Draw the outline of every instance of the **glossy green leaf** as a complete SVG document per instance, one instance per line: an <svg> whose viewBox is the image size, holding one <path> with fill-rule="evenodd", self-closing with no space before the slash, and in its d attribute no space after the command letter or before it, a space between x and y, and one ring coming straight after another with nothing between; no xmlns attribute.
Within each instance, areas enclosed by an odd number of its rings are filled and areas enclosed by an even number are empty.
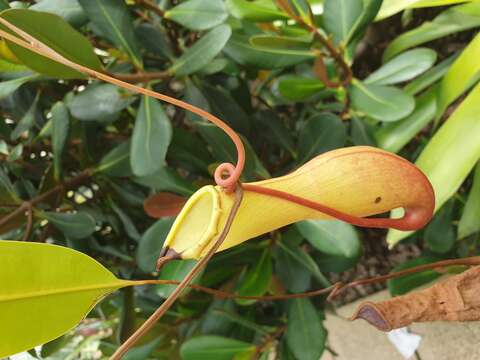
<svg viewBox="0 0 480 360"><path fill-rule="evenodd" d="M378 20L386 18L391 16L406 9L411 8L423 7L440 6L451 5L469 1L473 0L384 0L380 11L377 17Z"/></svg>
<svg viewBox="0 0 480 360"><path fill-rule="evenodd" d="M458 239L462 239L480 231L480 165L477 165L474 172L473 183L465 205L458 226Z"/></svg>
<svg viewBox="0 0 480 360"><path fill-rule="evenodd" d="M250 38L250 44L257 49L281 55L293 55L311 57L313 58L317 56L317 51L311 48L311 41L308 41L293 37L263 35L262 35L258 35Z"/></svg>
<svg viewBox="0 0 480 360"><path fill-rule="evenodd" d="M354 81L350 88L351 103L353 108L377 120L387 122L397 121L411 114L415 106L415 99L401 90L393 87L378 85L365 84L358 81Z"/></svg>
<svg viewBox="0 0 480 360"><path fill-rule="evenodd" d="M10 7L7 0L0 0L0 11L3 10L9 9Z"/></svg>
<svg viewBox="0 0 480 360"><path fill-rule="evenodd" d="M31 129L35 124L35 120L37 111L37 107L39 99L38 93L37 95L26 113L22 117L12 132L10 136L11 140L16 140L20 138L22 134Z"/></svg>
<svg viewBox="0 0 480 360"><path fill-rule="evenodd" d="M310 118L305 124L300 131L299 137L298 154L298 162L302 164L316 156L322 153L344 146L347 136L345 127L341 119L332 113L321 113Z"/></svg>
<svg viewBox="0 0 480 360"><path fill-rule="evenodd" d="M267 291L271 281L273 268L272 261L269 249L265 249L257 262L250 267L240 280L236 293L243 296L263 296ZM241 305L249 305L256 302L255 300L239 300L236 301Z"/></svg>
<svg viewBox="0 0 480 360"><path fill-rule="evenodd" d="M439 272L431 270L424 271L388 280L387 285L391 295L394 296L398 296L403 295L418 287L429 283L441 276ZM396 272L418 266L427 264L441 260L440 258L432 257L431 256L425 257L422 256L405 262L395 267L391 272Z"/></svg>
<svg viewBox="0 0 480 360"><path fill-rule="evenodd" d="M354 116L351 121L351 130L350 134L354 145L359 146L364 145L377 147L377 143L373 132L374 127L366 122Z"/></svg>
<svg viewBox="0 0 480 360"><path fill-rule="evenodd" d="M436 103L436 89L434 88L421 95L416 100L415 110L407 117L394 123L389 123L379 129L375 135L378 146L386 150L394 153L398 152L406 145L430 122L435 118L437 108Z"/></svg>
<svg viewBox="0 0 480 360"><path fill-rule="evenodd" d="M382 56L385 61L408 49L433 40L437 39L462 31L478 27L480 26L480 4L476 3L469 3L447 9L431 21L423 23L422 25L412 30L403 33L390 43Z"/></svg>
<svg viewBox="0 0 480 360"><path fill-rule="evenodd" d="M128 281L119 280L95 260L79 252L63 247L41 243L0 241L0 260L2 264L0 275L2 286L0 290L0 315L2 322L0 329L0 357L4 357L27 350L57 338L75 326L103 296L119 288L130 285Z"/></svg>
<svg viewBox="0 0 480 360"><path fill-rule="evenodd" d="M42 216L51 222L55 227L61 231L68 237L74 239L80 239L85 238L89 236L95 231L96 223L95 219L87 212L80 211L75 213L64 213L46 212L42 213Z"/></svg>
<svg viewBox="0 0 480 360"><path fill-rule="evenodd" d="M431 139L417 160L416 165L426 174L433 186L436 198L436 209L440 208L458 189L473 168L480 157L480 143L477 138L480 133L480 123L478 119L478 105L480 101L480 85L477 85L462 103ZM411 233L390 230L386 239L391 247Z"/></svg>
<svg viewBox="0 0 480 360"><path fill-rule="evenodd" d="M222 0L190 0L183 2L165 12L165 18L172 20L184 26L189 29L199 31L208 29L219 25L225 21L228 16L225 4Z"/></svg>
<svg viewBox="0 0 480 360"><path fill-rule="evenodd" d="M307 99L326 87L320 80L314 78L310 78L292 75L288 75L283 77L278 80L278 90L281 95L285 98L292 101L301 101Z"/></svg>
<svg viewBox="0 0 480 360"><path fill-rule="evenodd" d="M56 15L48 13L22 9L11 9L1 13L0 16L14 25L30 34L68 59L98 71L102 71L102 65L95 53L91 44L85 37L74 29L64 20L60 17ZM25 49L15 44L9 43L8 46L18 59L24 64L30 68L42 74L63 79L76 78L84 78L84 75L61 64Z"/></svg>
<svg viewBox="0 0 480 360"><path fill-rule="evenodd" d="M207 33L191 47L187 49L183 55L175 61L169 71L178 76L188 75L197 72L206 66L221 52L231 35L231 28L227 25L221 25L214 28Z"/></svg>
<svg viewBox="0 0 480 360"><path fill-rule="evenodd" d="M142 67L142 62L137 45L132 20L125 2L114 0L79 0L82 7L92 23L95 25L96 29L111 41L115 45L119 47L128 54L137 67Z"/></svg>
<svg viewBox="0 0 480 360"><path fill-rule="evenodd" d="M125 96L121 94L119 88L114 85L108 84L101 84L95 83L90 85L83 91L70 98L67 102L67 105L73 117L85 121L94 121L109 122L118 118L120 111L127 107L131 103L133 99Z"/></svg>
<svg viewBox="0 0 480 360"><path fill-rule="evenodd" d="M352 37L349 35L354 29L356 23L360 18L363 8L363 2L358 0L324 0L324 7L323 18L326 31L332 34L335 43L339 44Z"/></svg>
<svg viewBox="0 0 480 360"><path fill-rule="evenodd" d="M163 339L163 335L146 344L138 346L132 348L123 356L122 360L145 360L150 359L152 354L159 346Z"/></svg>
<svg viewBox="0 0 480 360"><path fill-rule="evenodd" d="M452 220L453 202L449 202L442 207L427 226L424 233L424 240L427 247L436 253L443 254L449 252L455 244L456 236L454 228L452 224Z"/></svg>
<svg viewBox="0 0 480 360"><path fill-rule="evenodd" d="M317 310L312 304L310 299L298 299L290 300L288 304L288 326L286 336L287 342L289 347L297 359L308 360L316 360L320 359L325 347L325 343L327 335L327 331L323 326Z"/></svg>
<svg viewBox="0 0 480 360"><path fill-rule="evenodd" d="M273 1L269 0L257 0L253 1L241 0L226 0L227 7L230 13L235 17L240 19L258 22L269 22L275 20L288 19L288 15L282 12L275 6Z"/></svg>
<svg viewBox="0 0 480 360"><path fill-rule="evenodd" d="M61 172L62 156L63 150L68 136L70 120L68 110L66 106L63 102L57 102L52 108L52 149L54 157L53 159L54 163L54 175L55 179L59 180Z"/></svg>
<svg viewBox="0 0 480 360"><path fill-rule="evenodd" d="M135 178L134 180L138 183L151 188L157 191L166 191L176 193L182 195L188 196L192 195L196 188L189 182L179 176L177 172L172 169L168 167L164 166L158 171L154 174L142 177Z"/></svg>
<svg viewBox="0 0 480 360"><path fill-rule="evenodd" d="M142 236L139 243L136 254L137 265L143 272L148 273L154 272L156 267L156 263L159 257L165 239L173 223L173 219L169 218L163 218L154 223L150 228L148 228Z"/></svg>
<svg viewBox="0 0 480 360"><path fill-rule="evenodd" d="M295 158L297 157L292 134L283 122L283 120L277 116L273 111L263 111L255 114L255 123L266 129L263 133L271 140L277 144L281 147L285 149Z"/></svg>
<svg viewBox="0 0 480 360"><path fill-rule="evenodd" d="M161 270L159 275L159 279L166 280L182 281L185 277L195 265L198 262L194 260L175 260L169 262L165 264ZM177 285L165 285L156 285L156 293L163 298L168 298L175 289ZM199 273L191 283L197 283L201 276ZM185 289L182 293L184 295L187 293L189 289Z"/></svg>
<svg viewBox="0 0 480 360"><path fill-rule="evenodd" d="M255 345L254 345L241 341L218 336L198 336L190 339L183 343L180 349L180 353L182 360L231 360L240 354L247 353L252 356L255 351Z"/></svg>
<svg viewBox="0 0 480 360"><path fill-rule="evenodd" d="M349 44L350 42L355 40L364 33L368 25L373 22L381 7L383 0L362 0L361 2L363 6L362 13L357 18L351 27L345 39L344 37L344 43Z"/></svg>
<svg viewBox="0 0 480 360"><path fill-rule="evenodd" d="M480 33L476 36L463 51L450 68L441 82L438 94L438 101L437 116L441 116L447 107L475 83L478 79L480 72L480 63L478 59L480 56Z"/></svg>
<svg viewBox="0 0 480 360"><path fill-rule="evenodd" d="M389 85L404 82L412 79L423 73L431 67L435 62L437 58L436 52L427 48L418 48L401 54L389 61L367 77L364 81L365 84L385 85Z"/></svg>
<svg viewBox="0 0 480 360"><path fill-rule="evenodd" d="M244 35L234 34L228 42L223 51L230 57L238 63L242 65L256 67L262 69L273 69L282 68L300 63L308 59L308 56L278 54L261 50L251 45L249 41L249 37Z"/></svg>
<svg viewBox="0 0 480 360"><path fill-rule="evenodd" d="M137 242L139 242L141 236L136 227L136 226L130 217L122 208L118 206L115 202L111 201L110 205L113 211L118 217L123 225L123 229L126 235L131 239ZM120 234L123 235L123 233Z"/></svg>
<svg viewBox="0 0 480 360"><path fill-rule="evenodd" d="M6 97L15 92L18 88L24 84L37 78L37 76L35 75L29 75L31 76L27 76L14 79L0 82L0 99L2 99Z"/></svg>
<svg viewBox="0 0 480 360"><path fill-rule="evenodd" d="M145 50L158 56L165 59L173 59L174 57L168 37L165 31L163 31L157 26L150 24L146 23L142 23L135 28L136 37Z"/></svg>
<svg viewBox="0 0 480 360"><path fill-rule="evenodd" d="M142 98L135 122L131 143L131 154L130 159L132 169L135 175L140 176L149 175L157 171L164 165L166 154L172 138L172 127L168 118L159 101L146 96Z"/></svg>
<svg viewBox="0 0 480 360"><path fill-rule="evenodd" d="M296 223L296 226L302 235L317 249L326 254L350 258L355 258L359 256L361 252L361 246L360 241L354 227L350 224L335 220L307 220Z"/></svg>
<svg viewBox="0 0 480 360"><path fill-rule="evenodd" d="M36 3L29 7L30 10L41 11L55 14L61 17L68 22L74 26L81 26L88 20L86 15L79 3L78 0L43 0Z"/></svg>
<svg viewBox="0 0 480 360"><path fill-rule="evenodd" d="M103 157L98 165L95 170L95 172L100 172L110 176L119 177L131 175L132 171L130 167L130 142L128 141L123 143L122 143L111 150Z"/></svg>

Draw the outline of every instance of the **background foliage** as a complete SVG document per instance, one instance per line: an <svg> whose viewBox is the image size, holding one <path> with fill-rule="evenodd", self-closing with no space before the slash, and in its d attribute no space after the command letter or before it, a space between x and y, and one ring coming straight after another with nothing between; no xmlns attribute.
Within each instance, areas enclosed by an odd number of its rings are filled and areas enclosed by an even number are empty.
<svg viewBox="0 0 480 360"><path fill-rule="evenodd" d="M285 174L319 154L342 146L374 145L416 161L432 181L437 197L437 215L426 229L409 237L407 241L422 250L420 256L399 266L403 268L442 259L477 254L480 221L480 159L479 78L480 37L475 35L480 23L479 1L413 0L283 0L202 0L170 1L70 0L0 1L1 16L25 30L74 61L182 99L220 116L242 135L248 151L244 182ZM153 219L145 214L144 200L163 190L187 197L199 187L212 182L212 173L218 163L236 160L235 148L220 130L196 116L149 98L142 98L108 84L87 80L79 73L0 40L0 239L57 243L91 255L123 279L181 279L192 266L192 261L172 261L157 275L154 264L173 219ZM128 359L271 359L319 360L328 342L324 325L324 299L265 302L222 300L189 290ZM362 243L369 240L382 241L383 234L361 231L347 224L333 221L304 221L217 255L196 283L247 295L296 293L327 286L337 273L353 268L362 257ZM172 286L161 285L123 289L99 304L79 327L63 337L44 346L39 357L65 359L83 353L86 358L107 356L172 292ZM433 271L389 282L389 290L396 296L437 277ZM390 230L385 239L392 246L409 234Z"/></svg>

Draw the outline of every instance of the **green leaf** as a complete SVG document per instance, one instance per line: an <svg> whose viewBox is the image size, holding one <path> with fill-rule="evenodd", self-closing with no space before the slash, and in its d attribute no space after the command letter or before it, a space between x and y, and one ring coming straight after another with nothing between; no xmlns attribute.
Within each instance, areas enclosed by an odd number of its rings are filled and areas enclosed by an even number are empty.
<svg viewBox="0 0 480 360"><path fill-rule="evenodd" d="M454 228L452 224L452 220L453 202L446 203L428 225L425 230L424 236L424 240L429 249L437 253L442 254L449 252L455 244L456 236Z"/></svg>
<svg viewBox="0 0 480 360"><path fill-rule="evenodd" d="M109 176L116 177L122 177L131 175L132 171L130 167L130 141L122 143L114 148L102 158L95 171L104 173Z"/></svg>
<svg viewBox="0 0 480 360"><path fill-rule="evenodd" d="M212 29L191 47L187 49L183 55L174 62L169 71L177 76L182 76L194 73L206 66L220 53L231 36L231 28L227 25L221 25Z"/></svg>
<svg viewBox="0 0 480 360"><path fill-rule="evenodd" d="M363 8L363 3L359 0L324 0L324 10L323 15L324 25L327 32L333 35L333 38L336 44L339 44L350 38L351 38L350 33L353 30L356 23L360 18Z"/></svg>
<svg viewBox="0 0 480 360"><path fill-rule="evenodd" d="M25 113L12 132L10 136L11 140L17 140L24 133L30 130L35 124L35 119L37 111L37 107L39 99L39 94L37 94L34 100L30 106L27 112Z"/></svg>
<svg viewBox="0 0 480 360"><path fill-rule="evenodd" d="M362 0L363 10L360 16L359 16L351 27L346 38L344 39L344 43L348 44L358 38L363 34L369 24L373 22L381 7L383 0Z"/></svg>
<svg viewBox="0 0 480 360"><path fill-rule="evenodd" d="M187 196L191 196L196 189L192 184L181 177L172 169L165 166L155 173L151 175L140 177L134 179L137 183L151 188L157 191L167 191Z"/></svg>
<svg viewBox="0 0 480 360"><path fill-rule="evenodd" d="M35 75L30 75L28 76L22 77L11 80L5 81L0 82L0 100L6 97L15 92L18 88L24 84L37 78L37 76Z"/></svg>
<svg viewBox="0 0 480 360"><path fill-rule="evenodd" d="M108 122L118 119L119 113L131 103L133 99L125 96L121 94L119 88L111 84L94 83L90 85L83 91L68 99L67 104L73 117L83 121L91 121Z"/></svg>
<svg viewBox="0 0 480 360"><path fill-rule="evenodd" d="M296 153L292 134L288 128L286 127L281 118L278 117L275 112L271 111L262 111L255 114L255 124L258 124L267 129L262 133L266 134L266 137L273 142L277 143L278 145L286 150L295 158L298 157Z"/></svg>
<svg viewBox="0 0 480 360"><path fill-rule="evenodd" d="M261 35L257 35L250 38L250 44L254 47L260 50L281 55L292 55L310 57L314 58L318 56L317 50L311 48L311 40L306 40L294 37L279 36Z"/></svg>
<svg viewBox="0 0 480 360"><path fill-rule="evenodd" d="M364 81L365 84L385 85L389 85L404 82L412 79L423 73L431 67L435 62L437 58L436 52L427 48L418 48L406 52L399 55L368 76Z"/></svg>
<svg viewBox="0 0 480 360"><path fill-rule="evenodd" d="M129 238L137 242L139 242L141 237L135 225L129 215L125 212L117 205L112 201L110 201L110 205L112 209L118 217L119 217L125 231Z"/></svg>
<svg viewBox="0 0 480 360"><path fill-rule="evenodd" d="M40 354L42 358L46 358L49 357L57 352L66 346L69 340L71 340L70 336L63 335L47 343L42 346Z"/></svg>
<svg viewBox="0 0 480 360"><path fill-rule="evenodd" d="M416 100L415 110L408 117L396 122L387 124L379 129L378 130L375 135L379 147L395 153L399 151L406 145L431 121L435 118L437 108L436 101L436 88L432 88L432 89L419 96Z"/></svg>
<svg viewBox="0 0 480 360"><path fill-rule="evenodd" d="M288 327L286 335L287 342L289 347L297 359L308 360L316 360L320 359L325 347L327 332L323 326L319 314L308 298L298 299L290 300L288 304Z"/></svg>
<svg viewBox="0 0 480 360"><path fill-rule="evenodd" d="M480 123L478 119L478 105L480 101L480 85L477 85L462 103L436 133L424 149L415 164L426 174L433 186L436 198L436 209L440 208L450 197L454 195L463 182L480 158L480 143L477 138L480 133ZM411 233L390 230L387 236L388 242L391 247Z"/></svg>
<svg viewBox="0 0 480 360"><path fill-rule="evenodd" d="M252 46L249 41L249 37L244 35L234 34L228 42L224 49L225 53L240 65L256 67L262 69L273 69L282 68L301 63L309 59L310 57L295 55L282 55L264 51Z"/></svg>
<svg viewBox="0 0 480 360"><path fill-rule="evenodd" d="M165 18L172 20L184 26L189 29L199 31L209 29L218 25L224 22L228 16L225 4L222 0L190 0L183 2L165 12Z"/></svg>
<svg viewBox="0 0 480 360"><path fill-rule="evenodd" d="M142 236L139 243L136 254L136 259L138 267L145 273L150 273L155 271L156 263L159 257L165 239L173 223L173 219L169 218L163 218L154 223L150 228L148 228Z"/></svg>
<svg viewBox="0 0 480 360"><path fill-rule="evenodd" d="M180 353L182 360L232 360L238 355L244 353L248 353L252 355L255 351L255 346L251 344L241 341L218 336L198 336L200 337L195 337L188 340L183 343L180 349Z"/></svg>
<svg viewBox="0 0 480 360"><path fill-rule="evenodd" d="M131 348L122 358L124 360L146 360L151 358L151 355L161 343L163 339L163 335L146 344Z"/></svg>
<svg viewBox="0 0 480 360"><path fill-rule="evenodd" d="M237 18L257 22L268 22L276 20L280 20L289 19L288 15L282 12L275 6L273 1L269 0L258 0L254 1L238 0L226 0L227 7L231 15Z"/></svg>
<svg viewBox="0 0 480 360"><path fill-rule="evenodd" d="M10 8L10 7L7 0L0 0L0 11L5 10Z"/></svg>
<svg viewBox="0 0 480 360"><path fill-rule="evenodd" d="M300 247L288 241L289 237L288 232L282 236L282 242L285 246L277 246L275 249L275 273L279 278L284 286L290 291L294 293L299 293L307 291L311 285L311 273L298 259L302 257L302 251Z"/></svg>
<svg viewBox="0 0 480 360"><path fill-rule="evenodd" d="M49 221L58 229L64 233L68 237L74 239L80 239L85 238L91 235L95 231L96 223L95 219L87 212L80 211L75 213L66 213L44 212L41 215Z"/></svg>
<svg viewBox="0 0 480 360"><path fill-rule="evenodd" d="M335 220L307 220L296 223L296 226L302 235L318 250L326 254L349 258L356 258L360 256L361 252L361 246L360 241L354 227L350 224Z"/></svg>
<svg viewBox="0 0 480 360"><path fill-rule="evenodd" d="M63 247L42 243L0 241L0 281L2 285L0 292L0 316L2 323L0 330L0 357L6 357L29 349L57 338L75 326L92 308L101 298L119 288L130 285L128 281L119 280L111 273L95 260L79 252Z"/></svg>
<svg viewBox="0 0 480 360"><path fill-rule="evenodd" d="M185 101L202 109L209 112L211 111L210 106L208 101L200 89L196 85L193 81L187 78L185 86ZM188 111L186 114L187 119L191 121L202 121L202 117Z"/></svg>
<svg viewBox="0 0 480 360"><path fill-rule="evenodd" d="M406 9L412 8L423 7L438 6L451 5L468 1L473 1L471 0L414 0L384 0L380 11L377 17L377 20L383 19L391 16Z"/></svg>
<svg viewBox="0 0 480 360"><path fill-rule="evenodd" d="M172 127L168 118L159 101L158 101L147 96L143 96L136 119L131 142L131 153L130 160L132 169L135 175L140 176L149 175L159 170L164 165L167 152L172 136Z"/></svg>
<svg viewBox="0 0 480 360"><path fill-rule="evenodd" d="M29 7L30 10L41 11L51 13L59 16L74 26L81 26L87 21L87 17L85 13L77 0L43 0Z"/></svg>
<svg viewBox="0 0 480 360"><path fill-rule="evenodd" d="M353 108L377 120L381 121L390 122L397 121L411 114L415 106L415 99L401 90L393 87L378 85L373 85L365 84L355 80L350 88L351 103Z"/></svg>
<svg viewBox="0 0 480 360"><path fill-rule="evenodd" d="M263 296L268 290L272 276L272 263L270 251L267 247L263 252L258 261L251 267L247 271L240 280L237 290L237 295L248 296ZM236 301L241 305L249 305L255 303L255 300L239 300Z"/></svg>
<svg viewBox="0 0 480 360"><path fill-rule="evenodd" d="M450 68L442 80L438 94L438 100L437 117L441 116L447 107L475 83L478 79L480 72L480 62L476 60L480 57L480 34L478 34L468 45Z"/></svg>
<svg viewBox="0 0 480 360"><path fill-rule="evenodd" d="M429 283L436 279L441 275L438 271L431 270L424 271L388 280L387 285L391 295L394 296L398 296L403 295L418 287ZM441 259L430 256L428 257L419 257L405 262L394 268L391 272L396 272L418 266L435 262Z"/></svg>
<svg viewBox="0 0 480 360"><path fill-rule="evenodd" d="M124 1L110 0L78 0L89 18L98 30L114 44L127 53L134 63L136 67L142 68L142 60L137 45L132 20L130 16L129 11Z"/></svg>
<svg viewBox="0 0 480 360"><path fill-rule="evenodd" d="M292 75L286 75L288 76L281 77L278 81L278 88L279 92L283 97L287 99L295 102L300 101L307 99L326 87L320 80L314 78L310 78Z"/></svg>
<svg viewBox="0 0 480 360"><path fill-rule="evenodd" d="M473 184L469 194L458 225L458 234L457 238L462 239L480 231L480 223L479 219L480 213L480 164L476 166L474 173Z"/></svg>
<svg viewBox="0 0 480 360"><path fill-rule="evenodd" d="M196 264L198 262L195 260L175 260L167 263L161 270L159 275L159 279L166 280L182 281L185 277ZM163 298L168 298L178 285L165 285L156 285L156 293ZM192 283L198 283L201 277L201 273L195 277ZM185 295L189 289L182 290L182 295Z"/></svg>
<svg viewBox="0 0 480 360"><path fill-rule="evenodd" d="M383 55L384 62L388 60L400 53L410 48L462 31L474 28L480 26L480 4L474 3L461 5L450 8L439 14L436 18L431 21L425 22L420 26L412 30L403 33L390 43Z"/></svg>
<svg viewBox="0 0 480 360"><path fill-rule="evenodd" d="M362 120L356 117L352 117L351 124L351 137L354 145L359 146L364 145L377 147L377 143L374 137L373 126Z"/></svg>
<svg viewBox="0 0 480 360"><path fill-rule="evenodd" d="M71 61L98 71L102 71L102 65L98 58L95 54L92 46L85 37L74 29L64 20L60 17L56 15L48 13L21 9L11 9L1 13L0 16L14 25L30 34ZM34 53L22 47L12 43L8 43L8 46L17 58L25 65L39 73L53 77L65 79L78 78L83 78L86 76L78 72L56 62Z"/></svg>
<svg viewBox="0 0 480 360"><path fill-rule="evenodd" d="M63 102L57 102L52 108L52 146L54 166L54 176L56 180L60 180L62 157L63 150L67 139L69 130L69 124L70 120L68 110L66 106Z"/></svg>
<svg viewBox="0 0 480 360"><path fill-rule="evenodd" d="M168 38L166 32L161 30L158 26L146 23L138 25L135 29L136 38L137 38L139 42L147 51L160 57L164 59L172 59L174 58Z"/></svg>
<svg viewBox="0 0 480 360"><path fill-rule="evenodd" d="M300 131L299 137L298 154L298 163L302 164L322 153L344 146L347 136L345 127L341 119L332 113L321 113L310 118L305 124Z"/></svg>

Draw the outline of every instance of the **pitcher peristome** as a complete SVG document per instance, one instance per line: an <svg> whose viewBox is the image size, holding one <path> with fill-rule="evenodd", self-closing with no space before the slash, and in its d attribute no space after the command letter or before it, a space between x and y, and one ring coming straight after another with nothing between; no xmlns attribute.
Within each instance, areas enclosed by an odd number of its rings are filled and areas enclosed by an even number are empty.
<svg viewBox="0 0 480 360"><path fill-rule="evenodd" d="M423 173L411 163L400 157L376 148L362 146L335 150L318 156L288 175L250 184L244 184L244 198L228 235L219 250L224 250L250 239L279 228L305 219L328 219L332 217L318 211L283 199L262 194L249 190L249 185L281 191L319 203L344 213L360 217L365 217L384 213L396 208L403 208L415 211L406 230L410 227L419 228L425 225L431 218L434 207L434 194L430 183ZM184 259L199 259L207 252L224 225L234 201L234 195L225 193L220 187L210 185L199 189L188 201L178 216L166 240L161 254Z"/></svg>

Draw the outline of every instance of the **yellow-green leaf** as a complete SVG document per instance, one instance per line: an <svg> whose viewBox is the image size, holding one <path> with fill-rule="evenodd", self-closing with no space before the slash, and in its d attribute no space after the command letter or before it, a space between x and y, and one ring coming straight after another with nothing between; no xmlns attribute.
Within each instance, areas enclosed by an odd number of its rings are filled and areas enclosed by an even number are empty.
<svg viewBox="0 0 480 360"><path fill-rule="evenodd" d="M378 14L376 19L380 20L391 16L406 9L411 8L429 7L451 5L466 2L473 0L384 0L381 8Z"/></svg>
<svg viewBox="0 0 480 360"><path fill-rule="evenodd" d="M480 157L480 122L478 116L478 105L480 101L480 85L477 85L463 102L432 138L419 157L416 164L427 176L432 184L435 192L437 210L457 191ZM390 230L386 239L391 247L409 235L411 232L401 232L397 230Z"/></svg>
<svg viewBox="0 0 480 360"><path fill-rule="evenodd" d="M84 254L65 247L41 243L31 243L11 241L0 241L0 304L0 358L24 351L57 338L72 328L85 317L95 304L104 296L119 288L131 285L131 282L118 279L98 262Z"/></svg>

